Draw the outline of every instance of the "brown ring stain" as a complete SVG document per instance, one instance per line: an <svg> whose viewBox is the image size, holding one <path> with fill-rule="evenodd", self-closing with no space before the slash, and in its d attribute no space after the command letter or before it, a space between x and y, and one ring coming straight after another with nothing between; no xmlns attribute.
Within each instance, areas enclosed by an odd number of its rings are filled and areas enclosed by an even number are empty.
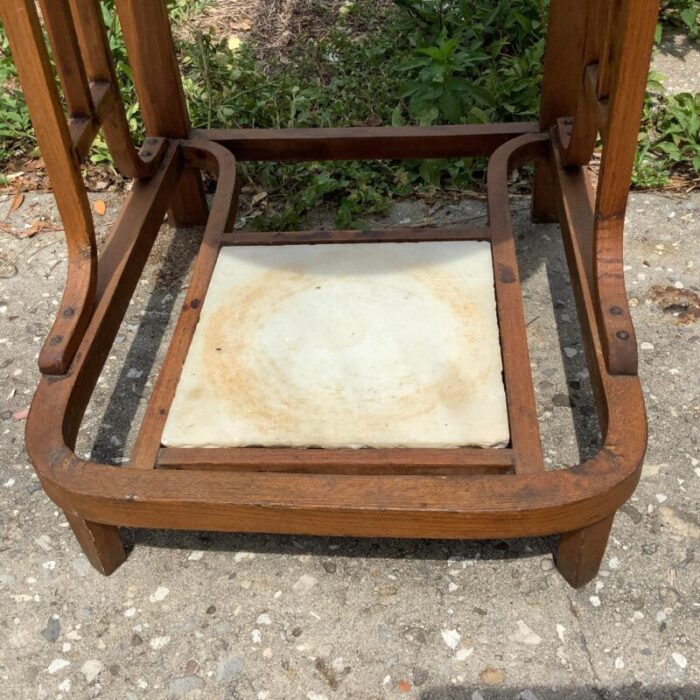
<svg viewBox="0 0 700 700"><path fill-rule="evenodd" d="M296 434L302 421L308 421L309 416L319 417L314 428L320 442L335 439L335 435L322 435L327 425L337 424L341 421L352 422L354 432L371 433L380 421L387 425L430 412L440 405L451 408L466 402L467 398L482 381L488 368L476 373L458 358L467 355L467 342L482 337L485 312L477 309L465 299L465 289L441 272L439 277L427 267L411 274L417 282L427 287L431 295L441 301L457 319L462 334L459 340L464 349L443 371L439 381L426 386L416 386L409 375L400 384L401 396L394 400L395 410L388 414L385 401L380 403L381 415L372 410L372 399L351 408L343 399L342 386L330 386L319 395L305 391L305 387L290 385L284 370L286 357L255 356L255 366L250 365L250 354L254 349L256 334L268 316L285 300L319 285L318 278L287 270L269 270L234 298L223 302L205 319L204 338L205 353L214 348L221 350L210 353L202 364L204 383L188 395L194 400L210 393L206 385L215 387L215 394L227 397L233 417L237 414L254 421L264 430L273 430L281 434ZM233 340L224 328L237 329Z"/></svg>

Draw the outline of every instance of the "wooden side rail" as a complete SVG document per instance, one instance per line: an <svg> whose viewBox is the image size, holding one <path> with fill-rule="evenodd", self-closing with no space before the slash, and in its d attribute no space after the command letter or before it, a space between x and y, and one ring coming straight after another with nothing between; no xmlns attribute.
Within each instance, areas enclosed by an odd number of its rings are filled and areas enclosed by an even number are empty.
<svg viewBox="0 0 700 700"><path fill-rule="evenodd" d="M558 128L562 163L567 167L586 166L591 159L599 134L603 143L601 168L595 206L595 220L591 245L593 290L595 294L596 314L608 369L612 374L635 375L638 363L636 339L627 302L622 262L624 221L655 29L659 7L658 0L590 0L577 8L578 23L585 22L585 41L568 77L577 85L575 104L571 113L560 112L548 125Z"/></svg>

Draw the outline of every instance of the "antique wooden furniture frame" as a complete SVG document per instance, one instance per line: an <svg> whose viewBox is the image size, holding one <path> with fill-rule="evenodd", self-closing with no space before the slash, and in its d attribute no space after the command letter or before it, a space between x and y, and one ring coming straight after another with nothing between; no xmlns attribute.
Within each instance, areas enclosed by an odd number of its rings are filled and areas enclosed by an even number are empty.
<svg viewBox="0 0 700 700"><path fill-rule="evenodd" d="M126 558L117 526L384 537L502 538L559 534L557 568L574 587L590 581L598 571L615 513L636 488L646 445L646 418L637 369L636 343L625 294L622 263L623 223L658 6L657 0L552 0L539 123L390 128L353 128L294 130L191 130L163 0L116 0L148 136L139 152L132 145L97 0L39 0L63 93L61 99L34 0L0 0L2 17L65 228L69 259L66 292L39 360L42 375L27 422L26 447L46 492L63 510L91 563L107 575ZM509 449L393 450L214 449L164 449L159 438L220 246L328 242L444 240L475 239L491 241L511 438ZM233 231L237 197L236 161L435 158L488 155L488 225L479 228L257 234ZM533 215L538 220L560 222L602 430L602 447L594 457L573 468L545 471L537 420L507 188L508 173L525 162L536 163ZM168 207L175 224L207 224L186 299L129 463L120 468L81 459L73 452L81 419ZM135 181L122 213L99 255L80 165L101 128L120 172ZM599 136L604 144L597 192L593 192L586 169ZM199 174L203 169L219 180L210 212Z"/></svg>

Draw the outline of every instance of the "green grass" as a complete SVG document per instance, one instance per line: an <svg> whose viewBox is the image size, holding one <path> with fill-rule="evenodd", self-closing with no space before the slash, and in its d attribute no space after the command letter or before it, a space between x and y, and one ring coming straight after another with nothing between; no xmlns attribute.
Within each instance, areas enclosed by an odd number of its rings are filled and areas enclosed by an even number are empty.
<svg viewBox="0 0 700 700"><path fill-rule="evenodd" d="M328 31L321 37L301 34L283 55L268 51L262 59L255 46L201 34L181 41L179 47L185 87L193 123L197 127L295 127L483 122L534 118L537 114L548 0L394 0L394 4L355 0L338 16L328 17ZM393 198L442 188L473 189L483 185L483 162L477 158L447 161L278 164L274 163L242 164L242 172L250 186L266 194L267 207L259 211L258 223L265 227L290 228L300 225L306 214L326 200L336 204L338 226L361 225L363 216L384 211ZM665 96L655 75L651 77L633 183L640 187L663 187L673 175L698 177L700 96L694 95ZM31 154L34 147L26 109L2 31L0 34L0 160L5 166L14 158ZM114 19L113 0L106 0L104 14L132 129L138 139L143 133L119 26ZM664 4L664 22L696 36L699 20L696 0L667 0ZM174 24L185 28L209 0L170 2ZM111 160L103 142L98 141L90 156L94 164L107 167Z"/></svg>

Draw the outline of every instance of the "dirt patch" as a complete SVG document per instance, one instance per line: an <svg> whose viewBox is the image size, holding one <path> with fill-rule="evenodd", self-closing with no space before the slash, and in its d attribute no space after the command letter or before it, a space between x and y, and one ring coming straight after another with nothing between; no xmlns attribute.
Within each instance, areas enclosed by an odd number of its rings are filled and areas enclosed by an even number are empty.
<svg viewBox="0 0 700 700"><path fill-rule="evenodd" d="M207 31L219 38L239 37L253 40L258 51L263 54L271 51L284 53L284 48L293 44L297 39L322 38L332 30L340 14L354 3L349 0L216 0L182 31L193 34L200 31ZM366 19L353 16L348 23L348 30L359 35L366 29ZM392 4L393 0L376 0L376 14L380 13L385 6Z"/></svg>
<svg viewBox="0 0 700 700"><path fill-rule="evenodd" d="M688 289L679 289L672 286L654 285L650 291L649 297L664 313L672 316L678 325L686 326L695 323L700 317L700 296L696 293Z"/></svg>

